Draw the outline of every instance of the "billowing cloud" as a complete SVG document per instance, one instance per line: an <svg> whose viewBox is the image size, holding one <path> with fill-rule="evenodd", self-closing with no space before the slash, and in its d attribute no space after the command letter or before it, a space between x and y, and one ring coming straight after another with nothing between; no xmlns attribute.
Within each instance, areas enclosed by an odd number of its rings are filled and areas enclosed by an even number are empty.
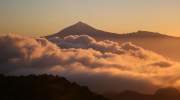
<svg viewBox="0 0 180 100"><path fill-rule="evenodd" d="M162 56L137 46L130 43L125 43L121 44L111 41L107 40L103 41L97 41L91 37L86 35L78 36L68 36L63 39L57 38L51 38L50 40L56 43L58 46L52 43L47 40L42 38L38 38L26 37L15 35L8 35L4 36L0 36L0 73L12 75L27 74L35 74L48 73L60 75L65 77L70 80L75 81L80 84L89 86L92 90L100 92L117 91L127 90L133 90L141 92L151 92L156 90L157 88L167 86L173 86L178 87L180 86L179 81L180 64L172 61Z"/></svg>

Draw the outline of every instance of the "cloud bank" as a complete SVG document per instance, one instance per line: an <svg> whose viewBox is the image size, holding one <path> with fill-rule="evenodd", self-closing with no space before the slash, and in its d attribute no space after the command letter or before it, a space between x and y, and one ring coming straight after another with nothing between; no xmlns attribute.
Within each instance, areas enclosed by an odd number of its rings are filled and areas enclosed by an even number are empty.
<svg viewBox="0 0 180 100"><path fill-rule="evenodd" d="M126 90L130 90L149 93L154 91L158 88L166 86L173 86L178 88L180 85L180 64L172 61L162 56L150 51L146 50L131 43L125 43L121 44L111 41L107 40L103 41L97 41L91 37L86 35L76 35L68 36L62 39L56 37L49 39L55 43L52 43L45 39L41 38L37 38L27 37L16 35L5 35L0 37L0 73L11 75L32 74L50 73L63 76L72 81L74 81L80 84L89 86L93 90L99 92L116 92Z"/></svg>

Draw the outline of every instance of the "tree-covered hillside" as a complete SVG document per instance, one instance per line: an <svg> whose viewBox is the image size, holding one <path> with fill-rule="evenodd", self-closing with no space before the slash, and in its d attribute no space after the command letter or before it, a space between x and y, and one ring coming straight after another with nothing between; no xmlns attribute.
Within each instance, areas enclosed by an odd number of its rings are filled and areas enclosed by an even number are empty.
<svg viewBox="0 0 180 100"><path fill-rule="evenodd" d="M75 83L72 83L63 78L57 76L47 75L41 75L37 76L33 75L25 76L6 76L0 75L0 100L106 100L105 98L92 92L86 87L80 86Z"/></svg>

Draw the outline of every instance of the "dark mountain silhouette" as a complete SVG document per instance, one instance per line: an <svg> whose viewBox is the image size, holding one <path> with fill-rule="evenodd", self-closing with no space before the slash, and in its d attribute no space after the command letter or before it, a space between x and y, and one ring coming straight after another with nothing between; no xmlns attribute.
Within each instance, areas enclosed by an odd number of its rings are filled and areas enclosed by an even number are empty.
<svg viewBox="0 0 180 100"><path fill-rule="evenodd" d="M151 95L149 94L143 94L131 91L126 91L119 93L104 94L105 97L96 94L90 91L87 87L81 86L75 83L70 82L64 78L58 76L46 75L41 75L35 76L37 75L21 76L8 76L0 75L0 100L180 100L180 95L179 91L174 88L166 88L158 89L156 93Z"/></svg>
<svg viewBox="0 0 180 100"><path fill-rule="evenodd" d="M107 98L109 98L111 100L180 100L180 95L179 91L174 88L164 88L157 90L157 92L156 93L151 95L149 94L141 94L136 92L130 91L125 91L121 93L117 94L106 94Z"/></svg>
<svg viewBox="0 0 180 100"><path fill-rule="evenodd" d="M82 22L79 22L75 24L68 27L64 29L59 32L52 35L50 36L64 37L70 35L88 35L98 40L101 39L107 39L111 40L111 39L115 40L113 39L126 38L143 38L156 37L169 38L167 37L172 38L174 37L166 35L165 35L158 33L151 32L145 31L140 31L131 33L123 34L119 34L115 33L107 32L94 28L91 26L87 24Z"/></svg>
<svg viewBox="0 0 180 100"><path fill-rule="evenodd" d="M107 32L94 28L91 26L82 22L79 22L66 28L57 33L56 33L46 37L49 38L54 36L61 37L63 37L62 38L69 35L88 35L96 39L97 40L110 40L122 43L123 42L131 42L146 49L152 50L153 51L170 58L170 59L180 61L180 55L178 55L180 50L180 44L179 46L180 41L180 37L169 36L164 34L161 34L156 32L140 31L129 33L123 34L119 34L108 32Z"/></svg>
<svg viewBox="0 0 180 100"><path fill-rule="evenodd" d="M33 75L25 76L6 76L0 75L0 100L106 100L105 98L90 91L87 87L79 86L78 84L69 82L65 78L57 77L59 76L45 75L41 75L37 76Z"/></svg>
<svg viewBox="0 0 180 100"><path fill-rule="evenodd" d="M60 37L64 37L70 35L88 35L95 38L96 39L102 39L100 38L105 39L110 39L108 38L119 36L118 34L107 32L96 29L87 24L82 22L79 22L66 28L61 31L50 36L47 37L50 37L55 36Z"/></svg>
<svg viewBox="0 0 180 100"><path fill-rule="evenodd" d="M153 98L157 98L158 100L158 98L164 100L180 100L180 94L178 90L174 88L161 88L163 89L159 89L153 96Z"/></svg>

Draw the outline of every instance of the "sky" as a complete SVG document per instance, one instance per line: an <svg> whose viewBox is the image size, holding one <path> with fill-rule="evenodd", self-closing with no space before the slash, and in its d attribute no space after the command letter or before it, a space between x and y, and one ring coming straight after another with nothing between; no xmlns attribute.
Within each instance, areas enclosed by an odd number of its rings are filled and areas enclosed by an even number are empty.
<svg viewBox="0 0 180 100"><path fill-rule="evenodd" d="M15 33L26 35L37 36L41 36L55 33L68 26L80 21L84 22L90 25L99 29L111 32L122 33L133 32L139 30L158 32L171 35L180 36L180 0L0 0L0 34Z"/></svg>

